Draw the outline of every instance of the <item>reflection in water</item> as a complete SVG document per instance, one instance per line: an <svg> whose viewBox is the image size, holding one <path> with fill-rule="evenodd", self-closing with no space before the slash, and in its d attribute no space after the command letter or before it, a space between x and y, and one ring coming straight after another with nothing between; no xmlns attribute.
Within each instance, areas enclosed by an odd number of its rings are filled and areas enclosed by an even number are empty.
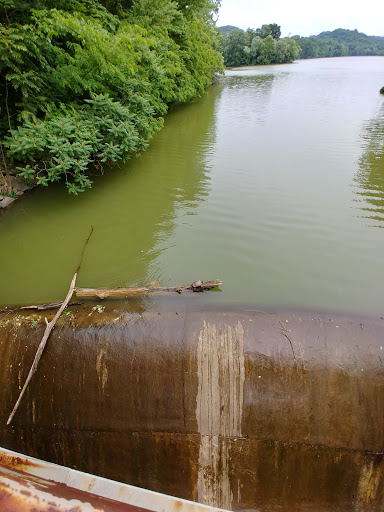
<svg viewBox="0 0 384 512"><path fill-rule="evenodd" d="M157 279L166 285L179 283L169 283L169 275L164 274L164 268L160 261L159 255L167 252L168 248L172 246L172 239L176 219L184 219L183 223L188 223L188 217L196 214L197 206L207 199L210 188L210 171L209 156L211 148L215 140L215 118L214 111L216 98L221 95L222 86L218 85L211 88L199 102L178 106L167 115L165 128L158 135L153 147L148 155L148 160L155 168L159 166L171 174L170 182L172 185L171 194L173 206L168 213L155 221L155 229L152 247L148 253L150 257L147 262L146 279L152 280ZM203 124L201 117L203 113Z"/></svg>
<svg viewBox="0 0 384 512"><path fill-rule="evenodd" d="M221 103L221 115L228 117L233 124L234 118L237 123L251 123L257 125L265 125L268 117L269 104L271 100L272 87L275 76L271 74L250 76L246 75L235 75L231 74L227 80L227 86L223 94L223 99ZM247 108L243 107L247 104Z"/></svg>
<svg viewBox="0 0 384 512"><path fill-rule="evenodd" d="M320 61L301 61L290 66L231 70L224 82L225 86L215 105L215 142L206 154L211 171L209 199L199 206L192 217L179 216L168 247L156 260L156 264L172 282L189 282L193 280L217 278L223 280L222 293L211 293L199 298L200 304L245 304L262 309L286 307L362 312L374 314L381 311L383 292L377 280L384 242L374 230L367 229L368 221L357 218L352 204L355 196L350 186L361 154L360 137L362 124L377 112L377 98L370 93L378 65L377 59L346 59ZM367 246L376 248L367 252Z"/></svg>
<svg viewBox="0 0 384 512"><path fill-rule="evenodd" d="M363 138L363 145L365 150L359 161L359 170L355 179L359 184L359 189L356 193L362 196L369 205L365 206L363 203L360 207L364 212L364 217L377 221L374 226L383 228L384 214L384 106L379 115L368 123L365 127Z"/></svg>

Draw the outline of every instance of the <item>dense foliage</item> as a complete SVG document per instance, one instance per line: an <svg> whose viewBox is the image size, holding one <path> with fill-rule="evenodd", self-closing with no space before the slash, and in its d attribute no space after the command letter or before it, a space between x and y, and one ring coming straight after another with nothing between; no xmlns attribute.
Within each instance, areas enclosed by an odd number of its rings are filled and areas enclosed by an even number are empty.
<svg viewBox="0 0 384 512"><path fill-rule="evenodd" d="M374 36L369 36L356 30L337 29L331 32L323 32L316 36L306 37L295 36L293 37L301 49L300 59L325 57L344 56L384 55L384 37Z"/></svg>
<svg viewBox="0 0 384 512"><path fill-rule="evenodd" d="M91 186L89 171L91 164L102 169L103 164L127 160L131 155L143 150L153 133L162 126L162 118L170 103L187 101L200 96L216 74L222 70L222 59L217 50L217 32L212 18L219 5L219 0L57 0L0 0L0 107L2 114L0 121L0 135L6 158L3 163L10 162L26 180L44 185L64 178L71 193L77 193Z"/></svg>
<svg viewBox="0 0 384 512"><path fill-rule="evenodd" d="M235 66L290 62L296 58L306 59L311 58L370 55L384 55L384 37L376 36L368 36L356 30L337 29L331 32L323 32L317 36L303 37L296 35L289 38L280 39L281 34L279 24L269 24L255 30L251 29L245 31L233 26L218 27L222 35L220 46L226 66Z"/></svg>
<svg viewBox="0 0 384 512"><path fill-rule="evenodd" d="M300 49L292 38L286 38L280 39L281 33L280 25L275 24L263 25L261 28L255 29L250 28L246 31L235 28L228 30L228 26L220 28L221 34L220 49L223 55L225 65L229 67L234 66L242 66L247 65L288 63L293 61L299 54Z"/></svg>

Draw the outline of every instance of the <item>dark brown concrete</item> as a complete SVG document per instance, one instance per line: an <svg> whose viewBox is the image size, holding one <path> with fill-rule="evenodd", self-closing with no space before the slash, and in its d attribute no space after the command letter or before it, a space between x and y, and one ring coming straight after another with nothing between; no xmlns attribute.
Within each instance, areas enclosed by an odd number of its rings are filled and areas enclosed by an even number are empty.
<svg viewBox="0 0 384 512"><path fill-rule="evenodd" d="M4 426L29 369L44 329L43 316L35 329L31 327L32 320L15 318L0 330L0 394L2 406L0 413L0 445L85 471L173 495L235 510L288 511L381 511L384 497L384 378L383 321L294 312L277 314L221 311L198 312L178 303L160 303L147 310L147 303L104 302L105 312L92 311L93 304L73 308L74 316L55 328L39 366L11 426Z"/></svg>

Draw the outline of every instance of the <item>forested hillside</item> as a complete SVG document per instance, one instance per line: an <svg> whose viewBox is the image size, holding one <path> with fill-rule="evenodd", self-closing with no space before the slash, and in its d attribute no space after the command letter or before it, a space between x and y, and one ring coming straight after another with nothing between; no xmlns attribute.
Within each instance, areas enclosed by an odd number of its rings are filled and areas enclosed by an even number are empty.
<svg viewBox="0 0 384 512"><path fill-rule="evenodd" d="M61 179L65 180L69 192L76 194L91 186L90 168L102 169L106 165L126 160L146 147L153 133L161 127L169 104L173 102L184 102L200 96L223 66L221 54L216 50L218 35L212 17L220 2L215 0L0 0L0 101L1 179L9 168L16 170L28 182L44 185Z"/></svg>
<svg viewBox="0 0 384 512"><path fill-rule="evenodd" d="M220 49L223 55L225 67L261 64L263 65L267 64L288 63L293 61L299 55L300 49L293 38L284 38L280 39L281 33L281 27L275 23L273 24L264 24L261 28L255 29L250 28L245 31L235 28L227 29L231 26L219 27L221 34L220 45Z"/></svg>
<svg viewBox="0 0 384 512"><path fill-rule="evenodd" d="M233 30L241 30L241 29L235 26L229 25L225 25L227 26L223 26L219 27L220 32L223 36L227 34L229 32Z"/></svg>
<svg viewBox="0 0 384 512"><path fill-rule="evenodd" d="M374 36L369 36L356 30L337 29L330 32L323 32L316 36L306 37L295 36L293 37L301 49L300 58L306 59L307 58L332 57L337 56L352 56L375 55L384 55L384 37Z"/></svg>

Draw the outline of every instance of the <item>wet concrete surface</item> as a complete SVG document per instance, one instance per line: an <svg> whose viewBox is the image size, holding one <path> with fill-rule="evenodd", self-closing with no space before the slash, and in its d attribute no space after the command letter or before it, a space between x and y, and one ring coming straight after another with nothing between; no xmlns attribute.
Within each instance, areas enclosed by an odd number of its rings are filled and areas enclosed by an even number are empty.
<svg viewBox="0 0 384 512"><path fill-rule="evenodd" d="M25 313L12 312L0 321L0 392L2 407L0 413L0 444L5 447L94 474L227 509L261 511L382 511L384 500L384 341L382 320L293 312L271 313L252 311L197 311L180 302L161 302L155 307L148 308L145 302L107 302L97 309L92 302L73 307L54 329L36 373L10 426L6 422L26 377L44 331L44 317L51 318L53 312Z"/></svg>

